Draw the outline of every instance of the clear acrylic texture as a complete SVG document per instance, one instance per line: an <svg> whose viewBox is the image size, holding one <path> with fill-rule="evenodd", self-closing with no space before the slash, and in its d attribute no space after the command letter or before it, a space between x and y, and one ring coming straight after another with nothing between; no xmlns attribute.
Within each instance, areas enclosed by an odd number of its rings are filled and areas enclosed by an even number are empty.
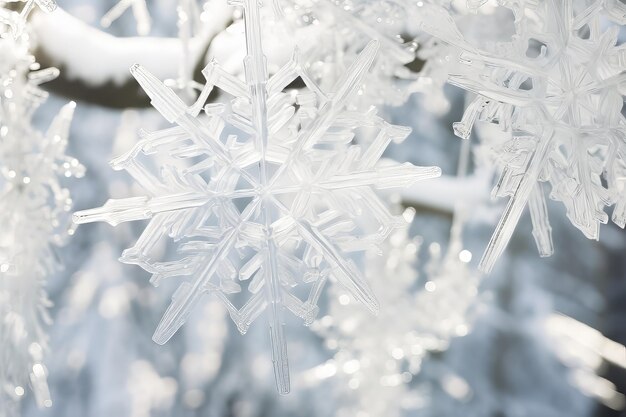
<svg viewBox="0 0 626 417"><path fill-rule="evenodd" d="M0 0L0 416L10 416L16 414L29 386L32 390L39 407L49 407L51 403L43 360L47 339L43 326L49 322L47 311L49 304L43 285L46 277L60 267L53 247L62 245L73 231L70 214L72 201L68 190L62 187L62 178L82 177L84 169L77 160L65 155L69 130L75 105L70 103L63 107L44 135L31 125L32 114L48 97L39 85L56 77L59 71L54 68L41 69L29 51L31 41L26 19L33 8L38 7L47 12L53 11L57 5L52 1L24 1L20 13L6 7L8 3Z"/></svg>
<svg viewBox="0 0 626 417"><path fill-rule="evenodd" d="M380 44L376 40L368 43L331 89L323 89L311 78L296 51L290 61L270 77L263 51L260 5L254 0L234 4L243 7L247 56L244 60L245 81L240 80L212 62L202 71L207 81L196 103L188 108L172 90L137 64L130 71L152 100L152 105L175 127L142 135L142 139L132 150L111 162L114 169L125 169L149 194L145 196L108 201L103 207L74 213L75 223L102 221L115 225L121 222L150 219L136 245L122 253L122 262L136 264L153 274L152 281L155 285L171 277L187 278L176 292L152 339L162 345L182 326L194 306L206 292L214 294L223 301L242 334L262 312L266 311L278 391L283 394L291 390L283 316L286 309L310 325L318 311L317 302L327 281L335 281L371 311L378 312L376 297L352 256L383 243L390 233L407 222L400 216L392 215L374 190L407 186L440 175L440 169L379 160L390 141L403 141L411 129L386 123L372 108L365 112L354 109L365 78L375 59ZM178 247L176 259L154 260L151 250L159 240L170 237ZM204 104L214 86L234 98L228 104ZM156 175L146 162L152 154L167 159ZM355 145L352 141L362 130L377 131L366 144ZM296 92L284 89L299 77L307 87Z"/></svg>
<svg viewBox="0 0 626 417"><path fill-rule="evenodd" d="M625 86L626 48L616 44L620 26L626 23L626 5L618 1L549 0L548 1L500 1L501 5L510 9L514 13L516 33L509 42L500 42L482 49L476 48L464 39L446 9L423 5L418 25L424 30L459 49L458 64L448 82L476 94L476 99L468 107L462 120L454 125L455 133L463 139L469 138L474 122L478 120L496 124L509 135L493 146L494 160L503 168L493 192L494 197L511 197L480 263L481 270L489 272L505 249L524 210L528 205L533 225L533 233L541 256L550 256L554 250L546 207L546 192L542 183L550 184L549 197L564 204L569 220L590 239L598 239L600 224L608 222L606 207L613 205L612 220L623 229L626 222L626 204L623 181L626 164L626 127L622 112ZM471 3L479 8L485 1Z"/></svg>

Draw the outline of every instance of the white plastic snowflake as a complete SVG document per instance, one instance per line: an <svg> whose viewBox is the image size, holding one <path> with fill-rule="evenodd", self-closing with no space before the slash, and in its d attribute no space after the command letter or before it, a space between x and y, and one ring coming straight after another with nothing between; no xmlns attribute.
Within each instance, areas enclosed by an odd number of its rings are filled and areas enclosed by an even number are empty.
<svg viewBox="0 0 626 417"><path fill-rule="evenodd" d="M75 105L71 103L65 106L53 122L46 134L42 134L31 125L32 114L48 95L37 86L55 77L58 71L54 68L41 70L29 53L29 37L25 18L36 3L28 0L20 13L0 7L0 134L0 416L11 415L16 411L27 387L31 386L39 406L50 406L51 402L46 380L46 371L42 361L47 338L41 325L49 320L46 309L50 305L42 286L44 279L58 267L53 247L62 244L69 234L71 200L67 189L62 188L60 179L64 177L81 176L84 170L77 160L65 155L69 127ZM36 1L46 11L54 10L54 1Z"/></svg>
<svg viewBox="0 0 626 417"><path fill-rule="evenodd" d="M480 264L481 269L488 272L504 250L526 205L530 207L536 241L542 256L549 256L553 251L551 235L542 183L547 181L551 185L550 198L564 203L569 220L589 238L598 239L600 224L609 221L603 208L615 204L612 220L623 228L626 221L626 208L623 176L626 163L626 124L622 112L625 85L626 51L623 45L616 46L619 25L626 23L626 5L615 1L548 0L544 1L506 1L502 3L513 10L517 33L510 42L496 44L490 51L479 50L468 44L441 10L430 14L431 23L423 22L424 27L462 50L458 71L450 76L450 82L478 95L454 130L458 136L468 138L475 119L495 123L510 134L509 139L494 148L494 153L503 170L493 195L511 197ZM605 25L604 21L612 21L618 25Z"/></svg>
<svg viewBox="0 0 626 417"><path fill-rule="evenodd" d="M135 263L153 274L153 284L172 276L189 276L189 281L180 286L153 337L157 343L165 343L182 325L195 303L207 292L215 293L225 304L242 334L263 311L267 310L275 372L279 392L288 393L290 384L282 315L285 308L308 323L314 319L321 290L330 278L337 281L372 311L378 311L377 300L350 255L381 243L404 219L392 216L373 190L404 186L441 174L438 167L416 167L410 164L378 163L382 153L392 140L403 140L411 130L386 123L372 111L364 114L345 110L347 105L356 98L359 86L376 56L378 42L369 43L331 92L322 91L301 66L297 56L269 78L262 46L258 3L250 0L243 5L246 30L245 84L213 62L204 70L207 83L198 101L203 104L214 85L234 97L227 109L217 103L205 106L206 118L196 116L197 105L189 110L173 92L140 66L133 66L132 73L166 119L179 126L147 135L133 150L112 162L113 168L126 170L149 192L148 196L109 201L101 208L75 213L76 223L104 221L114 225L128 220L151 219L135 246L123 252L122 262ZM152 257L151 250L159 239L169 235L178 245L178 256L161 262ZM360 127L380 132L366 149L350 143ZM152 154L166 159L159 176L153 175L140 159ZM282 91L299 76L307 85L306 91L296 93ZM245 283L248 292L232 299L231 294L241 293Z"/></svg>

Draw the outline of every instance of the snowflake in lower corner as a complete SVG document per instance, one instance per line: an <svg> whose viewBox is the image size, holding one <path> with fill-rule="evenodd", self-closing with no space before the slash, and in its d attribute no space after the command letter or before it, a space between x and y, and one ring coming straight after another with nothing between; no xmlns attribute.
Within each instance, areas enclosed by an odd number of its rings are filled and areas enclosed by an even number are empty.
<svg viewBox="0 0 626 417"><path fill-rule="evenodd" d="M382 311L374 318L353 302L348 294L342 289L338 289L339 294L329 302L328 314L315 322L313 328L325 341L326 347L335 351L333 358L324 364L313 369L313 373L317 382L331 375L337 375L339 379L337 398L339 402L335 415L339 417L357 416L364 413L378 416L399 417L405 412L406 400L416 393L411 392L408 385L414 373L418 371L425 351L420 343L419 334L416 327L419 306L416 302L414 289L418 280L417 261L421 238L411 238L409 234L410 223L415 215L415 209L409 208L402 213L407 222L403 227L396 229L382 247L383 256L371 251L366 254L365 261L367 276L377 279L371 285L379 297ZM326 367L333 372L320 372Z"/></svg>
<svg viewBox="0 0 626 417"><path fill-rule="evenodd" d="M242 334L263 311L267 312L275 373L279 392L288 393L290 384L282 315L284 308L310 324L319 310L315 304L328 280L335 280L372 311L379 309L375 297L351 255L381 243L404 219L391 215L374 190L399 187L441 174L438 167L416 167L410 164L378 163L383 151L392 140L403 140L411 130L386 123L372 111L360 114L345 109L356 97L362 81L377 54L378 42L369 43L331 92L324 92L309 76L296 56L270 78L267 74L266 59L263 54L258 2L249 0L243 5L246 31L245 83L212 62L204 71L207 83L197 102L202 105L215 85L235 98L227 105L208 104L199 118L197 105L189 109L171 90L140 66L133 66L132 73L152 99L152 103L175 127L146 135L135 148L112 163L115 168L127 170L148 192L149 196L109 201L101 208L75 213L75 222L106 221L114 225L128 220L151 219L135 246L125 251L121 261L137 264L153 274L153 284L169 277L189 277L179 288L154 335L156 343L165 343L182 325L196 302L207 292L216 294L225 304ZM177 243L177 257L163 261L155 260L150 250L166 235ZM351 143L358 129L379 132L366 148ZM148 154L165 159L159 175L153 175L141 160ZM299 76L307 86L304 92L283 91Z"/></svg>

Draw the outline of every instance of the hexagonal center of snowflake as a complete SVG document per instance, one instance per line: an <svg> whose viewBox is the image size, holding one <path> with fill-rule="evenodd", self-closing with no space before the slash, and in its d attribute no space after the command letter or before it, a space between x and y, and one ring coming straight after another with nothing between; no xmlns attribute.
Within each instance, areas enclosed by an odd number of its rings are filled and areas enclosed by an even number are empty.
<svg viewBox="0 0 626 417"><path fill-rule="evenodd" d="M545 106L555 121L560 121L569 125L578 126L586 124L592 124L594 119L597 115L597 108L599 99L598 92L600 81L595 77L581 64L575 64L568 58L563 58L553 68L547 81Z"/></svg>

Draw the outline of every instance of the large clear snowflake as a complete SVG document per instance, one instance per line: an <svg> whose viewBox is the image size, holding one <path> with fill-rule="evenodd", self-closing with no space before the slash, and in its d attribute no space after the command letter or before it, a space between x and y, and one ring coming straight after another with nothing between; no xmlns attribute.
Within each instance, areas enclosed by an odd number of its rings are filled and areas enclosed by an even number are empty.
<svg viewBox="0 0 626 417"><path fill-rule="evenodd" d="M543 1L506 1L501 3L513 11L517 33L510 42L496 44L489 50L479 50L465 42L450 20L444 25L446 18L440 9L434 23L423 22L425 27L462 51L459 56L461 64L450 77L450 82L478 95L468 108L461 122L455 124L455 132L462 138L468 138L474 121L479 120L497 124L509 134L508 139L493 147L495 157L503 169L493 195L511 197L480 264L483 271L490 271L507 244L526 205L530 207L536 241L541 255L549 257L553 249L542 182L550 183L550 198L564 203L569 220L589 238L598 239L600 224L609 221L603 208L615 204L612 220L623 228L626 221L625 199L623 175L626 164L626 125L622 113L626 63L624 45L616 46L620 25L626 24L626 5L613 1L568 0L564 1L547 0Z"/></svg>
<svg viewBox="0 0 626 417"><path fill-rule="evenodd" d="M43 286L44 279L58 268L57 257L54 253L54 247L62 244L69 235L71 201L68 190L62 187L61 178L83 175L83 168L76 159L65 156L69 126L75 106L72 102L63 108L44 135L31 125L32 114L48 96L38 85L55 77L58 72L55 68L41 70L29 52L30 36L26 24L26 17L36 3L28 0L20 13L4 8L5 3L0 2L0 288L0 416L14 415L19 407L19 400L25 395L27 387L32 387L38 405L49 407L51 403L43 360L43 353L46 346L46 335L42 325L49 320L47 313L48 302ZM46 11L54 11L55 3L50 1L37 1L36 4Z"/></svg>
<svg viewBox="0 0 626 417"><path fill-rule="evenodd" d="M351 255L382 243L394 228L404 223L403 218L391 215L374 190L405 186L441 174L438 167L416 167L410 164L378 163L383 151L392 140L402 141L411 129L388 124L372 110L364 114L346 110L347 105L357 98L359 86L375 58L379 43L372 41L329 93L322 90L303 68L297 55L270 78L262 46L259 4L249 0L243 5L246 34L245 83L211 62L204 71L207 83L197 102L204 103L214 85L235 98L225 106L211 103L205 107L205 117L197 117L198 106L187 107L172 91L138 64L131 70L160 113L177 127L148 134L133 150L112 162L115 169L125 169L149 192L147 196L109 201L101 208L75 213L75 222L105 221L114 225L125 221L151 219L135 246L125 251L121 261L137 264L153 274L154 285L169 277L189 277L179 288L154 335L156 343L164 343L180 328L194 305L207 291L222 299L242 334L261 313L267 311L275 372L279 393L289 392L287 349L282 317L284 308L310 324L318 312L317 301L327 280L335 280L372 311L378 311L377 300ZM159 262L150 251L165 235L175 240L178 250L175 258ZM350 143L361 129L379 132L366 148ZM165 160L158 175L153 174L141 158L152 154ZM308 88L299 92L284 91L299 76Z"/></svg>

